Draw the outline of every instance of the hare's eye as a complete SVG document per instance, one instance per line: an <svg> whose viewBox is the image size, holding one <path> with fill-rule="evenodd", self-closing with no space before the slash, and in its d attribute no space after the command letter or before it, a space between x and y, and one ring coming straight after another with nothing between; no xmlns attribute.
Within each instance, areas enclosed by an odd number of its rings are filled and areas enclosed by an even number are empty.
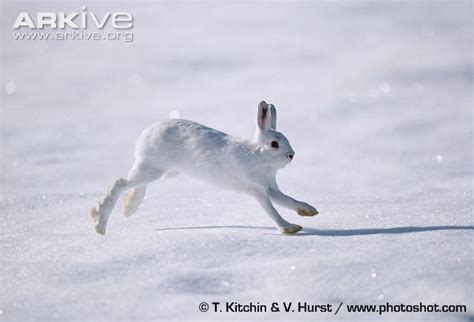
<svg viewBox="0 0 474 322"><path fill-rule="evenodd" d="M279 145L277 141L272 141L271 144L272 147L275 148L279 148Z"/></svg>

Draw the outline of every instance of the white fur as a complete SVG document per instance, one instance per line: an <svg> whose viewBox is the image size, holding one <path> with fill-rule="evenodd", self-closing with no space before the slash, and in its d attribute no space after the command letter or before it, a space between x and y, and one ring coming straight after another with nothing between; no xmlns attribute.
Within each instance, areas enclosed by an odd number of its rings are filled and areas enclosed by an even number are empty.
<svg viewBox="0 0 474 322"><path fill-rule="evenodd" d="M255 197L280 231L285 234L297 233L302 227L288 222L282 218L274 207L272 202L294 210L303 216L314 216L319 212L309 204L294 199L281 192L276 182L276 172L290 162L294 152L286 137L276 130L276 107L263 101L258 106L256 135L253 141L241 140L219 131L188 120L178 119L169 120L163 123L155 123L145 129L137 140L135 154L135 162L127 178L119 178L91 211L96 231L101 234L105 234L107 219L119 196L128 190L125 200L124 211L126 215L131 215L143 200L146 185L167 173L173 174L180 173L192 175L234 190L246 193ZM271 147L272 141L277 141L279 148Z"/></svg>

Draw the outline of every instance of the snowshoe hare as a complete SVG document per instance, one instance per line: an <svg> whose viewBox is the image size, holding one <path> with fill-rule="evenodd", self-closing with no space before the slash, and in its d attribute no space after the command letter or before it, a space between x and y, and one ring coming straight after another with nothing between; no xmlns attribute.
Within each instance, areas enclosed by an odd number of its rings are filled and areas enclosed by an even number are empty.
<svg viewBox="0 0 474 322"><path fill-rule="evenodd" d="M319 213L314 207L304 202L296 200L280 191L276 181L276 172L291 162L295 154L287 138L280 132L276 131L277 114L274 105L261 101L258 106L256 138L252 141L241 140L219 131L188 120L174 119L161 123L155 123L145 129L137 140L135 154L135 162L127 177L116 180L110 189L97 203L91 211L97 233L105 234L108 217L120 195L127 191L124 202L124 212L127 217L134 213L144 198L146 185L168 173L180 172L198 177L223 186L252 195L256 198L281 233L286 234L295 234L303 227L288 222L279 215L272 202L296 211L300 216L313 216Z"/></svg>

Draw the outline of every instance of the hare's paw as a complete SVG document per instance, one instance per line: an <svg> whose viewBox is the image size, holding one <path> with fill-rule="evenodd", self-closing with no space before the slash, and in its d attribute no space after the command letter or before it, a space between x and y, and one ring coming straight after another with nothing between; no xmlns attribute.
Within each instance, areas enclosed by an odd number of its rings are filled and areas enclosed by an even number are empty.
<svg viewBox="0 0 474 322"><path fill-rule="evenodd" d="M301 216L314 216L318 214L319 212L312 206L306 203L301 203L301 205L299 205L297 209L297 213Z"/></svg>
<svg viewBox="0 0 474 322"><path fill-rule="evenodd" d="M135 188L136 189L131 189L126 195L124 199L123 208L123 212L126 217L128 217L135 213L143 199L143 194L142 194Z"/></svg>
<svg viewBox="0 0 474 322"><path fill-rule="evenodd" d="M282 234L294 234L302 230L302 227L298 225L294 224L289 224L286 226L280 227L279 229Z"/></svg>
<svg viewBox="0 0 474 322"><path fill-rule="evenodd" d="M95 230L98 234L105 235L105 225L102 219L103 218L99 211L98 211L96 207L95 207L93 208L92 208L90 213L93 220Z"/></svg>

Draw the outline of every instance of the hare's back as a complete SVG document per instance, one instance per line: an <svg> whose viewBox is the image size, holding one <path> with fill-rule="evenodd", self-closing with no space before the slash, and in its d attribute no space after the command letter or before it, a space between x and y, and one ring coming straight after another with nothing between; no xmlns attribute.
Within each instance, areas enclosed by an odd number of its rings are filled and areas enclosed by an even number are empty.
<svg viewBox="0 0 474 322"><path fill-rule="evenodd" d="M164 142L168 142L194 145L198 144L208 146L219 146L225 144L228 138L228 135L222 132L192 121L183 119L178 119L174 120L169 120L163 123L162 124L161 132L158 139Z"/></svg>
<svg viewBox="0 0 474 322"><path fill-rule="evenodd" d="M212 150L219 150L226 146L229 136L222 132L205 126L195 122L183 119L174 119L159 123L155 123L144 130L139 140L137 147L137 152L144 155L153 156L166 154L175 158L181 156L188 157L191 155L205 153Z"/></svg>

